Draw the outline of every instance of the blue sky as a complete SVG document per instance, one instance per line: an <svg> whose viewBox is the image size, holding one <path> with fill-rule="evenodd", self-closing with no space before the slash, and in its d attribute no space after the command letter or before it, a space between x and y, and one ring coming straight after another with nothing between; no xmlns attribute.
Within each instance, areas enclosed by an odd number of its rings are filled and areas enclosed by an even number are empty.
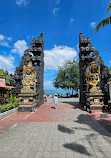
<svg viewBox="0 0 111 158"><path fill-rule="evenodd" d="M54 89L52 82L57 72L59 66L61 66L67 59L71 59L75 57L78 59L78 55L79 51L78 49L79 39L79 32L82 32L85 37L90 37L94 47L99 51L100 55L104 61L105 65L111 66L111 48L111 31L111 25L107 26L103 28L96 34L94 32L94 26L104 18L107 17L106 11L110 1L108 0L47 0L0 0L0 68L6 69L10 72L14 72L16 66L19 66L19 63L24 52L24 50L28 48L31 41L34 36L37 38L42 31L44 34L44 44L45 62L44 85L45 89Z"/></svg>

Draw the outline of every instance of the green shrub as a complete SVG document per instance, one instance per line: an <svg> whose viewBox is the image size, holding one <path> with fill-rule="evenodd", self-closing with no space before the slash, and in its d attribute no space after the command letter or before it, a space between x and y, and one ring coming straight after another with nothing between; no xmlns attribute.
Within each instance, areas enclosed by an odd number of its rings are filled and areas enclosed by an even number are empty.
<svg viewBox="0 0 111 158"><path fill-rule="evenodd" d="M0 113L2 113L9 110L14 108L18 106L18 100L19 102L18 98L17 98L14 96L15 97L11 96L12 98L11 97L11 102L7 104L1 105L0 106Z"/></svg>

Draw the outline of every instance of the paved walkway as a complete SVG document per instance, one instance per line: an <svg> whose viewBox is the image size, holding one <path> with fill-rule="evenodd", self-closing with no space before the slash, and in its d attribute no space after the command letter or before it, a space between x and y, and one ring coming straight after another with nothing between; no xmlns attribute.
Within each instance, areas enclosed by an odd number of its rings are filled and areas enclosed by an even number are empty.
<svg viewBox="0 0 111 158"><path fill-rule="evenodd" d="M111 157L111 135L100 123L96 121L94 117L81 109L81 108L78 104L78 99L65 99L59 100L59 104L57 109L55 109L53 104L52 99L49 99L47 104L40 107L36 112L32 113L17 113L0 121L0 133L1 131L0 138L0 158L6 158L4 157L11 158L50 158L84 158L90 157L99 158L104 158ZM108 119L103 121L109 121Z"/></svg>

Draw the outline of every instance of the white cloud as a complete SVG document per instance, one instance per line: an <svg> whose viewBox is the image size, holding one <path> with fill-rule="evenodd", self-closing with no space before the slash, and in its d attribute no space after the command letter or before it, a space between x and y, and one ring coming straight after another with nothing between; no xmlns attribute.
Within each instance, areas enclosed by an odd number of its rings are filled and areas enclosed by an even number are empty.
<svg viewBox="0 0 111 158"><path fill-rule="evenodd" d="M72 59L76 57L77 57L77 51L73 48L66 46L57 46L55 45L53 49L49 50L44 50L45 58L44 56L45 66L45 70L58 70L58 66L62 66L65 62L67 60Z"/></svg>
<svg viewBox="0 0 111 158"><path fill-rule="evenodd" d="M30 2L27 0L16 0L16 4L19 6L24 5L25 6Z"/></svg>
<svg viewBox="0 0 111 158"><path fill-rule="evenodd" d="M0 55L0 61L3 61L1 62L0 63L0 69L8 70L9 73L14 73L15 65L14 67L14 62L15 58L11 55L7 56L4 56Z"/></svg>
<svg viewBox="0 0 111 158"><path fill-rule="evenodd" d="M52 83L52 81L44 81L44 89L47 90L51 90L55 89Z"/></svg>
<svg viewBox="0 0 111 158"><path fill-rule="evenodd" d="M57 13L59 10L59 8L54 8L52 12L54 15L57 15Z"/></svg>
<svg viewBox="0 0 111 158"><path fill-rule="evenodd" d="M4 40L4 36L0 34L0 40Z"/></svg>
<svg viewBox="0 0 111 158"><path fill-rule="evenodd" d="M15 43L14 44L14 49L11 50L11 52L19 54L21 57L23 55L25 50L28 48L27 44L25 40L19 40Z"/></svg>
<svg viewBox="0 0 111 158"><path fill-rule="evenodd" d="M73 19L72 17L70 20L71 23L75 21L74 17Z"/></svg>
<svg viewBox="0 0 111 158"><path fill-rule="evenodd" d="M1 46L10 47L7 41L0 41L0 44Z"/></svg>
<svg viewBox="0 0 111 158"><path fill-rule="evenodd" d="M60 0L55 0L55 4L59 4L60 2Z"/></svg>
<svg viewBox="0 0 111 158"><path fill-rule="evenodd" d="M10 37L6 37L7 40L10 41L13 39Z"/></svg>
<svg viewBox="0 0 111 158"><path fill-rule="evenodd" d="M2 46L9 47L8 41L11 41L12 38L11 37L7 37L1 34L0 35L0 45Z"/></svg>
<svg viewBox="0 0 111 158"><path fill-rule="evenodd" d="M91 24L90 24L93 29L96 27L96 22L91 22Z"/></svg>
<svg viewBox="0 0 111 158"><path fill-rule="evenodd" d="M44 81L44 85L47 87L49 87L51 85L51 81Z"/></svg>
<svg viewBox="0 0 111 158"><path fill-rule="evenodd" d="M50 72L52 73L44 73L44 76L49 76L54 75L54 72Z"/></svg>

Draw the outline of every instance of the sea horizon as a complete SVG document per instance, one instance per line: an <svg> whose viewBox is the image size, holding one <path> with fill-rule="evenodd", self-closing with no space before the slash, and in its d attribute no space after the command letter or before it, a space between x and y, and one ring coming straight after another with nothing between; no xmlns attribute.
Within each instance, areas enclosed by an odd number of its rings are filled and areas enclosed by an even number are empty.
<svg viewBox="0 0 111 158"><path fill-rule="evenodd" d="M54 90L44 90L44 91L46 95L50 95L54 96L54 94L59 94L60 96L63 95L61 96L66 96L66 93L72 94L72 90L66 90L60 89L56 89ZM77 92L78 91L73 91L73 94L76 94Z"/></svg>

